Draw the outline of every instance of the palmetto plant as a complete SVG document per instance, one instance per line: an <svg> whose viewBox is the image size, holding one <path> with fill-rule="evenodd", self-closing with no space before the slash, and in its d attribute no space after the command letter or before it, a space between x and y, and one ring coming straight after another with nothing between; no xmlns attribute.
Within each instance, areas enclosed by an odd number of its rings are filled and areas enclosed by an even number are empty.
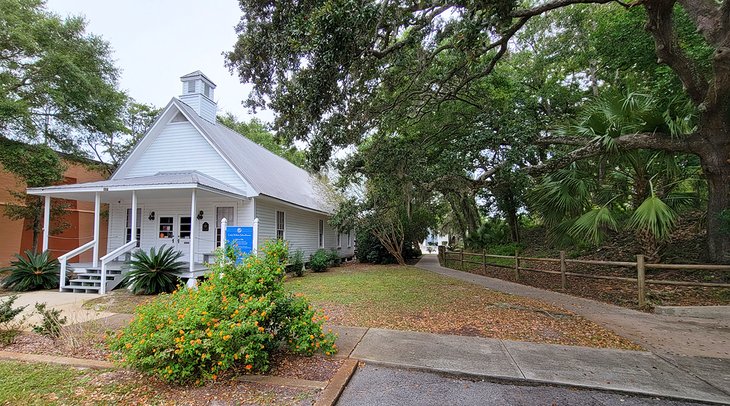
<svg viewBox="0 0 730 406"><path fill-rule="evenodd" d="M130 261L128 262L129 270L124 279L124 281L129 287L134 294L144 294L148 295L166 292L172 292L177 287L179 280L178 273L184 269L185 263L179 260L183 254L172 247L167 247L163 245L157 251L153 246L148 253L142 250L134 252Z"/></svg>
<svg viewBox="0 0 730 406"><path fill-rule="evenodd" d="M584 241L596 245L600 244L608 230L633 229L649 260L658 260L662 241L668 238L677 220L677 210L696 201L699 169L698 164L685 157L667 153L641 150L627 152L617 150L612 139L625 134L658 131L675 134L691 131L689 118L673 110L664 111L648 96L630 93L626 94L606 94L587 107L581 120L570 130L591 139L600 145L604 153L597 158L576 162L565 168L553 172L542 179L531 192L532 207L540 212L555 242Z"/></svg>
<svg viewBox="0 0 730 406"><path fill-rule="evenodd" d="M58 287L59 284L60 266L57 260L50 257L49 251L45 251L41 253L37 253L27 250L23 256L16 254L16 258L6 270L10 271L10 275L5 278L3 282L3 287L17 291L26 291L40 289L50 289Z"/></svg>

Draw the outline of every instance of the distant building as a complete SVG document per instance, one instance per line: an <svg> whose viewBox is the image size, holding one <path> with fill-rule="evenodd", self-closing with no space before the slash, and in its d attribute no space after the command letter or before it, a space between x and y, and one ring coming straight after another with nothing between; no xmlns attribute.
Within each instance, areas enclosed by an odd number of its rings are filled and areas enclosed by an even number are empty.
<svg viewBox="0 0 730 406"><path fill-rule="evenodd" d="M10 191L22 191L26 189L26 185L22 183L11 173L6 171L0 163L0 207L0 231L3 235L0 239L0 267L5 267L15 258L14 254L22 253L32 248L32 232L29 228L29 220L11 220L4 215L4 206L9 203L14 204L20 203L11 195ZM54 258L92 240L94 225L94 203L72 201L64 220L70 225L62 234L49 236L49 248ZM86 163L67 157L63 159L68 167L64 175L64 184L71 184L103 180L107 178L107 173L101 168L93 168ZM103 247L102 254L106 249L106 238L107 222L106 218L101 218L100 225ZM83 253L80 259L84 261L91 261L91 253ZM43 241L39 238L39 251ZM1 142L16 142L5 139Z"/></svg>

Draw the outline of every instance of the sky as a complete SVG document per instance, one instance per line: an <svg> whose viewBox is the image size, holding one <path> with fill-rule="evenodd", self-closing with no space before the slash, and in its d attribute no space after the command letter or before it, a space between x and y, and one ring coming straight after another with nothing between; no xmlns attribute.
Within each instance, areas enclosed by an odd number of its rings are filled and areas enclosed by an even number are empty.
<svg viewBox="0 0 730 406"><path fill-rule="evenodd" d="M241 84L224 65L223 52L231 50L237 38L234 28L242 14L236 0L210 0L204 1L182 0L128 0L124 1L92 0L47 0L47 9L62 16L84 16L87 21L87 32L102 36L111 45L116 66L121 69L120 87L138 102L164 107L171 98L182 94L182 86L179 77L199 69L216 84L215 97L220 113L230 112L243 119L254 117L241 103L247 96L252 86ZM271 111L259 111L255 116L268 123L274 119Z"/></svg>

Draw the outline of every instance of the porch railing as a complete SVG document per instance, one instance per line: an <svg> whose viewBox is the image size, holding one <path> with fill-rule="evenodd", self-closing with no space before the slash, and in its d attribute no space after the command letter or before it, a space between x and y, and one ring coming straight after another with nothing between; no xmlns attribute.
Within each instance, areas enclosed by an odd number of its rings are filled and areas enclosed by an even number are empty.
<svg viewBox="0 0 730 406"><path fill-rule="evenodd" d="M101 264L100 277L101 277L100 294L106 294L106 283L107 265L119 256L131 251L135 248L137 244L137 240L133 240L121 246L104 256L100 260Z"/></svg>
<svg viewBox="0 0 730 406"><path fill-rule="evenodd" d="M72 258L94 247L96 243L96 239L89 242L69 252L58 257L58 260L60 264L60 276L59 291L63 292L63 289L65 282L67 270L67 265L68 259Z"/></svg>

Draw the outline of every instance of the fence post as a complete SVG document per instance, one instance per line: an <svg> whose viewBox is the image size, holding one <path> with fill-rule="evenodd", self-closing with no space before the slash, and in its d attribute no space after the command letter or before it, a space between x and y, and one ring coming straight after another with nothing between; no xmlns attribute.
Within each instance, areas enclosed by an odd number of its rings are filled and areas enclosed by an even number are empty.
<svg viewBox="0 0 730 406"><path fill-rule="evenodd" d="M518 282L520 278L519 269L520 265L519 252L517 249L515 252L515 277Z"/></svg>
<svg viewBox="0 0 730 406"><path fill-rule="evenodd" d="M486 253L486 249L483 249L482 256L482 269L484 274L486 274L486 257L487 259Z"/></svg>
<svg viewBox="0 0 730 406"><path fill-rule="evenodd" d="M637 265L637 271L638 293L638 301L639 307L645 307L645 262L644 255L637 255L636 259Z"/></svg>
<svg viewBox="0 0 730 406"><path fill-rule="evenodd" d="M563 290L566 290L567 279L566 272L566 260L565 262L566 252L562 250L560 252L560 258L561 280L561 286Z"/></svg>
<svg viewBox="0 0 730 406"><path fill-rule="evenodd" d="M463 271L464 269L464 254L463 250L461 251L460 252L460 270Z"/></svg>

